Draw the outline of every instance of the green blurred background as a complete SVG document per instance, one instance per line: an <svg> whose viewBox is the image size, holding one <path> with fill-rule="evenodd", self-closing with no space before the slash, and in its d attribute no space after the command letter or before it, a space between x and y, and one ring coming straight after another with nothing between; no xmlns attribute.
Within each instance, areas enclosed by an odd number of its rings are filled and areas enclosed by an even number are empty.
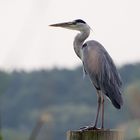
<svg viewBox="0 0 140 140"><path fill-rule="evenodd" d="M0 112L1 132L4 140L26 140L28 139L33 140L35 136L36 140L66 140L66 131L71 130L77 129L83 126L88 125L94 121L95 117L96 110L97 104L97 99L95 91L87 76L84 80L82 77L82 68L78 66L75 70L62 69L42 70L29 72L21 71L6 72L2 71L0 73L0 94L1 92L0 100L1 98L0 105L1 108ZM105 128L112 128L123 129L125 133L125 140L133 140L140 139L140 72L140 63L135 64L130 64L124 65L118 69L121 75L123 82L123 91L124 105L121 110L115 109L110 102L106 99L105 106Z"/></svg>

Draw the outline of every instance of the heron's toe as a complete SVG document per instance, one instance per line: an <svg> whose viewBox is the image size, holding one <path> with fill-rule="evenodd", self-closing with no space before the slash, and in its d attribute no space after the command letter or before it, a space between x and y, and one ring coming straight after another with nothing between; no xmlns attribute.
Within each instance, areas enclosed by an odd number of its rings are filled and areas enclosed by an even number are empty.
<svg viewBox="0 0 140 140"><path fill-rule="evenodd" d="M93 130L101 130L101 129L94 126L85 126L81 128L80 127L80 131L84 131Z"/></svg>

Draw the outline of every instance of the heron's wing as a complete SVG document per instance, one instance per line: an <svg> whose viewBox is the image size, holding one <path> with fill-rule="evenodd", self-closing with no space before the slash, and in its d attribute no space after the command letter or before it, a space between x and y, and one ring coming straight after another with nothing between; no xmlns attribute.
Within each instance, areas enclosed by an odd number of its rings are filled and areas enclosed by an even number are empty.
<svg viewBox="0 0 140 140"><path fill-rule="evenodd" d="M114 64L111 58L107 52L101 44L95 41L91 41L87 42L87 47L83 48L83 56L84 66L89 75L92 82L97 89L99 89L105 94L109 97L115 107L120 108L120 105L122 105L122 99L120 90L122 83L120 79L120 77Z"/></svg>
<svg viewBox="0 0 140 140"><path fill-rule="evenodd" d="M121 88L122 84L119 73L117 71L116 66L115 66L113 61L109 55L105 50L103 56L102 54L101 64L102 68L101 66L101 71L100 75L101 79L100 79L102 91L109 97L115 107L119 109L123 103L122 97L121 94Z"/></svg>

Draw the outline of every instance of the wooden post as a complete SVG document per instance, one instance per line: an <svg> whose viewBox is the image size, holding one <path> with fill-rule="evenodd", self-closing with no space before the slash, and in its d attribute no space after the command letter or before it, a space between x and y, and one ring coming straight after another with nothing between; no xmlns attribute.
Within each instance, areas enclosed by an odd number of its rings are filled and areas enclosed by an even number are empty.
<svg viewBox="0 0 140 140"><path fill-rule="evenodd" d="M123 132L118 130L90 130L86 131L68 131L67 134L67 140L124 140L123 136Z"/></svg>

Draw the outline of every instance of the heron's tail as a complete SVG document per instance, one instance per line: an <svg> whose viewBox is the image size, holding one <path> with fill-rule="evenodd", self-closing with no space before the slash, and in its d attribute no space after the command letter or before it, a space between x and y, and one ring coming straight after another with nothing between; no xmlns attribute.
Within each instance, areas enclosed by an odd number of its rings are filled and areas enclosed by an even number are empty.
<svg viewBox="0 0 140 140"><path fill-rule="evenodd" d="M114 106L115 107L118 109L120 109L123 104L123 101L121 93L119 89L115 90L111 92L113 93L109 93L113 95L113 96L108 97L110 98L112 103Z"/></svg>
<svg viewBox="0 0 140 140"><path fill-rule="evenodd" d="M114 99L111 101L114 106L118 109L120 109L122 105L122 104L119 103Z"/></svg>
<svg viewBox="0 0 140 140"><path fill-rule="evenodd" d="M114 106L115 107L118 109L120 109L123 104L123 101L120 89L118 88L120 87L116 87L112 85L110 86L108 86L110 87L105 90L105 93L109 98Z"/></svg>

